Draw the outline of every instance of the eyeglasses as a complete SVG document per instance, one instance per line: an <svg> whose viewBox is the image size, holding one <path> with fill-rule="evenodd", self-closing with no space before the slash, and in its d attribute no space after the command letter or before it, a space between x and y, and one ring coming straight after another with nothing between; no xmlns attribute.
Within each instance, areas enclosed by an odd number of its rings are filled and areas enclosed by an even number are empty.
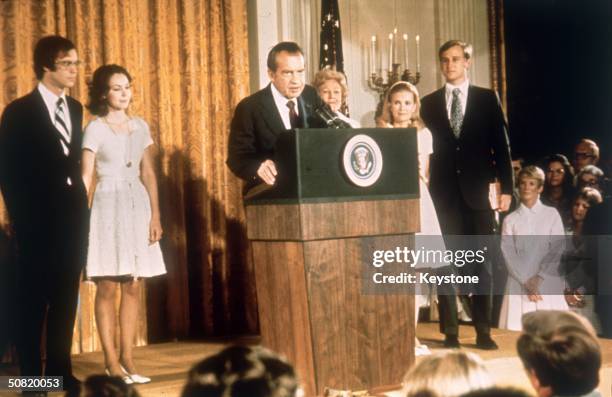
<svg viewBox="0 0 612 397"><path fill-rule="evenodd" d="M67 69L72 66L77 67L81 66L82 64L83 63L79 60L75 61L56 61L55 64L65 69Z"/></svg>
<svg viewBox="0 0 612 397"><path fill-rule="evenodd" d="M593 158L596 156L592 154L587 152L575 152L574 156L575 156L576 159L582 159Z"/></svg>
<svg viewBox="0 0 612 397"><path fill-rule="evenodd" d="M564 174L565 172L566 171L562 168L558 169L549 169L548 168L547 173L556 174Z"/></svg>

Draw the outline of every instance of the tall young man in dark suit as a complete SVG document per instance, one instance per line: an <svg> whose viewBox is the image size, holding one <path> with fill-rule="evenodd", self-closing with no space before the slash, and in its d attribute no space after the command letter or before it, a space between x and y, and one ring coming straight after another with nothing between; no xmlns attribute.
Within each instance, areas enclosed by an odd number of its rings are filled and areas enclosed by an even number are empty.
<svg viewBox="0 0 612 397"><path fill-rule="evenodd" d="M307 128L318 122L312 117L315 109L321 102L314 88L305 84L305 63L302 49L295 42L281 42L274 46L269 53L267 60L268 73L271 83L263 89L242 100L237 106L232 121L229 139L227 164L234 174L246 181L245 190L261 182L271 185L275 183L277 172L276 166L272 159L277 138L281 132L295 128Z"/></svg>
<svg viewBox="0 0 612 397"><path fill-rule="evenodd" d="M34 51L34 67L39 83L31 93L12 102L4 110L0 124L0 186L16 237L18 246L17 295L15 300L18 325L17 345L22 376L41 376L43 372L40 351L43 326L46 315L46 362L44 374L48 376L63 376L64 387L68 389L78 385L78 380L72 376L70 354L77 303L80 274L85 261L88 226L87 198L80 171L80 160L82 136L82 105L63 91L75 85L79 63L74 43L60 36L46 36L38 42Z"/></svg>
<svg viewBox="0 0 612 397"><path fill-rule="evenodd" d="M489 235L493 233L495 219L489 198L490 184L497 180L501 185L501 194L496 206L503 213L510 205L513 188L513 180L506 121L497 96L494 91L470 85L467 74L471 59L471 46L458 40L452 40L442 45L439 50L440 67L446 81L445 86L422 99L421 116L433 135L433 152L430 162L430 190L444 235ZM491 296L485 293L475 293L470 298L472 305L472 317L477 333L477 346L486 349L496 349L498 345L490 338ZM441 331L446 335L445 343L446 347L459 347L457 310L453 290L442 290L439 297L440 305ZM480 274L482 286L490 285L490 275L481 269L467 266L458 271ZM449 238L445 238L450 249L461 249Z"/></svg>

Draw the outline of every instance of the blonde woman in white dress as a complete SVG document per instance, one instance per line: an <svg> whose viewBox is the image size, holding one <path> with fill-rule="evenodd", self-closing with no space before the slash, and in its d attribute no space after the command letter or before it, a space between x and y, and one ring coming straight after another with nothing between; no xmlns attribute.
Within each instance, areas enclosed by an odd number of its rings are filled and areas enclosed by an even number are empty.
<svg viewBox="0 0 612 397"><path fill-rule="evenodd" d="M431 133L425 126L420 117L420 101L418 91L415 86L407 82L399 81L388 89L383 106L383 113L379 120L379 127L386 128L406 128L415 127L417 131L417 137L419 172L420 204L420 221L421 229L417 236L440 236L436 238L428 237L422 241L427 244L428 249L435 249L444 250L441 230L436 212L428 189L429 171L429 158L433 151L433 141ZM427 302L427 296L421 294L426 291L418 291L415 295L415 326L418 319L419 308ZM417 338L415 348L416 355L423 355L430 354L427 346L420 344ZM427 264L427 267L438 267L445 264Z"/></svg>
<svg viewBox="0 0 612 397"><path fill-rule="evenodd" d="M105 367L107 374L120 377L127 383L147 383L151 379L138 374L132 355L139 309L139 300L142 278L156 276L166 272L159 244L162 234L156 177L154 169L154 147L148 126L141 118L130 116L127 112L132 96L130 75L123 67L116 65L105 65L95 70L90 88L88 110L97 117L89 123L85 130L82 154L82 176L89 195L93 192L87 265L86 270L87 277L96 283L95 314L105 359ZM119 315L120 341L119 351L115 348L114 338L116 331L115 295L118 285L121 291L121 301ZM93 187L94 175L97 182Z"/></svg>

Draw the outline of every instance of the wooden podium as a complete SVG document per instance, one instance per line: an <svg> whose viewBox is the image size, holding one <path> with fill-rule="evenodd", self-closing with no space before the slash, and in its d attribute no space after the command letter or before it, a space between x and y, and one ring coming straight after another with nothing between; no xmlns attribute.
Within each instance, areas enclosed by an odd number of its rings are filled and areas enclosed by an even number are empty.
<svg viewBox="0 0 612 397"><path fill-rule="evenodd" d="M363 294L362 289L362 266L368 266L363 254L367 246L386 247L399 236L412 234L419 230L419 204L416 131L412 129L349 129L345 130L310 129L289 131L279 136L275 158L279 173L274 187L245 197L248 234L253 250L262 344L285 355L296 367L307 396L321 395L325 387L356 390L398 383L414 359L414 296L410 294ZM370 137L376 144L382 156L382 170L376 183L365 188L352 183L343 167L345 147L355 135Z"/></svg>

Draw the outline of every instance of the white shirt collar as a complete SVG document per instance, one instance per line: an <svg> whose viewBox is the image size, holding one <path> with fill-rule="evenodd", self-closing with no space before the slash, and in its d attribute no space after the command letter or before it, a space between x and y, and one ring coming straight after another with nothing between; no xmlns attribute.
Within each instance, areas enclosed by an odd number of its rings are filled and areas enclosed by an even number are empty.
<svg viewBox="0 0 612 397"><path fill-rule="evenodd" d="M445 88L447 99L451 96L454 89L457 88L461 91L461 96L466 99L469 86L469 79L466 78L462 84L456 86L449 83L445 83Z"/></svg>
<svg viewBox="0 0 612 397"><path fill-rule="evenodd" d="M297 98L289 99L282 95L274 85L273 83L270 83L271 88L274 99L276 104L279 109L288 109L287 104L287 102L292 101L296 105L295 108L296 113L299 114L299 109L297 105L298 105Z"/></svg>
<svg viewBox="0 0 612 397"><path fill-rule="evenodd" d="M523 213L534 214L538 214L544 207L539 198L539 196L536 202L532 208L529 208L522 203L521 203L519 208L520 208Z"/></svg>
<svg viewBox="0 0 612 397"><path fill-rule="evenodd" d="M295 111L298 117L300 113L297 98L289 99L280 93L276 88L273 83L270 83L272 93L275 104L277 108L285 129L291 129L291 126L289 114L289 109L286 104L290 101L295 104Z"/></svg>
<svg viewBox="0 0 612 397"><path fill-rule="evenodd" d="M39 82L37 87L46 105L50 112L50 113L54 113L56 108L58 99L61 97L64 101L67 108L67 104L65 92L62 92L59 96L54 93L50 90L41 82Z"/></svg>

